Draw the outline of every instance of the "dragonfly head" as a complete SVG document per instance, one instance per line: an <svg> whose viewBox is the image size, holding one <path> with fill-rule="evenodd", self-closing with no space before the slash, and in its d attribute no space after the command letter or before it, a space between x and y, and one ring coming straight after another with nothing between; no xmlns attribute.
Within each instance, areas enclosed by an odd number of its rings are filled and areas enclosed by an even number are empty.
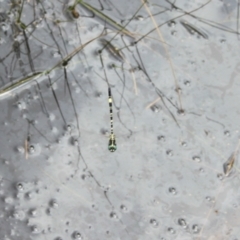
<svg viewBox="0 0 240 240"><path fill-rule="evenodd" d="M117 149L116 140L111 138L109 139L108 150L111 152L115 152Z"/></svg>

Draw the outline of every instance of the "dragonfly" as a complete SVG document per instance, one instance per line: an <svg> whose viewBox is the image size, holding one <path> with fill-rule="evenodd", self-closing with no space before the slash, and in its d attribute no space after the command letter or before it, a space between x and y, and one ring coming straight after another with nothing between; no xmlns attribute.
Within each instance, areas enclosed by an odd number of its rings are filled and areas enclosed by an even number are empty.
<svg viewBox="0 0 240 240"><path fill-rule="evenodd" d="M117 149L117 147L115 135L113 129L113 117L112 104L113 100L112 102L111 88L109 86L108 91L109 100L108 98L109 105L110 117L110 132L111 130L110 134L108 146L108 150L111 152L115 152Z"/></svg>

